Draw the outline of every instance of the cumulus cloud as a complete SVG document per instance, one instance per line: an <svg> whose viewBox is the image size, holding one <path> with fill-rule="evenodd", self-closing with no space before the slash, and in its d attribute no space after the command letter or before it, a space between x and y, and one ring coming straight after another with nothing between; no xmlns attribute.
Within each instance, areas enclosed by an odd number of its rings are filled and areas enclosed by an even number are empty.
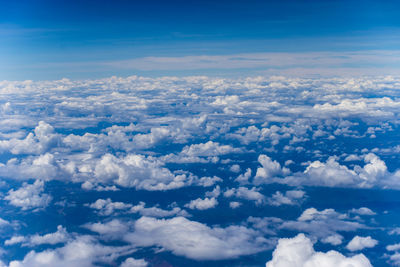
<svg viewBox="0 0 400 267"><path fill-rule="evenodd" d="M29 246L31 247L40 245L45 244L53 245L61 243L64 243L71 239L71 235L67 232L66 228L60 225L59 225L56 232L43 235L36 234L29 236L14 236L3 243L6 245L12 245L20 243L22 243L22 246Z"/></svg>
<svg viewBox="0 0 400 267"><path fill-rule="evenodd" d="M41 120L35 128L33 132L29 133L24 139L19 139L13 138L9 140L0 140L0 151L8 151L14 154L41 154L48 151L52 147L57 145L60 140L60 136L54 132L54 128L49 124Z"/></svg>
<svg viewBox="0 0 400 267"><path fill-rule="evenodd" d="M254 183L257 184L268 183L268 179L272 178L273 177L282 175L286 175L290 173L290 170L285 167L282 168L279 162L273 160L269 157L266 155L260 155L258 159L258 162L263 166L259 168L258 167L256 175L254 179Z"/></svg>
<svg viewBox="0 0 400 267"><path fill-rule="evenodd" d="M195 221L191 221L183 217L177 217L170 219L157 219L146 217L142 217L134 223L134 232L125 235L124 239L137 246L158 246L170 251L175 254L198 260L212 260L236 258L240 256L253 254L270 248L270 243L267 239L260 237L257 231L241 226L230 226L225 228L215 227L210 227Z"/></svg>
<svg viewBox="0 0 400 267"><path fill-rule="evenodd" d="M131 257L130 257L125 260L125 261L121 263L120 267L144 267L148 266L148 263L143 259L135 259Z"/></svg>
<svg viewBox="0 0 400 267"><path fill-rule="evenodd" d="M285 229L294 230L302 232L306 232L315 237L319 239L325 240L330 236L335 236L338 232L342 231L347 232L355 231L359 229L366 228L366 226L350 218L345 214L340 213L332 209L325 209L320 211L314 208L309 208L304 210L300 216L296 220L290 221L292 220L284 221L278 228Z"/></svg>
<svg viewBox="0 0 400 267"><path fill-rule="evenodd" d="M372 224L396 235L399 231L388 227L380 218L385 212L364 207L365 203L344 203L339 209L334 198L322 202L319 210L309 207L301 210L303 199L313 197L309 203L317 203L321 196L308 186L340 187L344 190L362 188L363 194L371 188L396 190L400 188L400 170L395 170L397 157L396 132L400 114L398 92L400 81L398 77L321 78L257 77L223 78L199 77L167 77L151 78L132 76L90 80L28 81L18 82L0 81L0 93L4 101L0 105L1 120L0 125L0 176L5 179L0 184L4 192L3 199L11 204L4 216L16 213L19 221L0 221L0 226L17 228L27 224L28 212L16 212L19 208L44 212L33 214L40 217L48 214L41 208L50 204L51 198L42 181L58 180L51 183L53 195L64 206L56 205L55 221L48 223L55 228L60 217L70 218L71 212L82 209L81 203L90 208L93 221L78 222L92 232L93 236L83 238L66 234L67 225L50 234L42 225L38 232L7 236L5 250L15 249L12 244L26 246L34 235L39 248L56 247L34 252L13 264L32 266L43 260L51 266L86 266L111 263L146 264L129 253L117 260L117 256L126 253L117 246L129 233L129 244L170 251L176 255L197 259L231 259L264 251L281 233L304 232L313 240L338 247L352 231L355 236L361 228L366 236ZM275 208L259 207L247 208L248 201L258 204L287 205L278 210L291 209L291 213L273 215L282 217L259 217L262 210L267 209L274 213ZM232 226L232 216L215 216L212 221L224 227L207 225L209 213L217 214L225 205L235 215L233 220L242 220L239 226ZM72 263L64 254L74 244L89 252ZM20 189L11 186L30 179L38 180L34 184L24 183ZM391 247L390 261L394 263L399 251ZM81 186L84 193L75 195L73 182ZM289 190L280 185L266 186L271 183L282 183L294 187ZM192 216L185 209L204 209ZM136 223L127 218L145 216ZM125 199L126 193L133 197L123 201L115 199ZM113 247L106 247L107 242L113 242ZM201 224L195 221L201 216ZM145 192L141 190L166 192Z"/></svg>
<svg viewBox="0 0 400 267"><path fill-rule="evenodd" d="M273 206L290 205L294 205L299 204L301 200L305 197L305 191L299 190L288 190L283 195L280 191L276 191L271 197L267 199L268 204Z"/></svg>
<svg viewBox="0 0 400 267"><path fill-rule="evenodd" d="M39 252L31 251L21 260L15 260L10 262L8 267L50 267L57 266L64 267L75 266L90 267L95 266L95 263L107 263L109 264L115 261L120 256L131 253L134 251L130 246L124 246L120 247L114 246L106 246L99 243L90 236L78 236L78 237L70 241L64 246L54 249L49 249Z"/></svg>
<svg viewBox="0 0 400 267"><path fill-rule="evenodd" d="M178 207L173 207L169 210L162 209L158 207L145 207L146 205L143 201L135 205L129 203L119 202L114 202L109 198L106 199L99 199L92 203L88 205L91 208L97 210L98 214L104 216L116 215L120 212L127 213L138 213L143 216L156 217L169 217L177 215L184 216L190 216L187 212Z"/></svg>
<svg viewBox="0 0 400 267"><path fill-rule="evenodd" d="M52 199L50 195L43 193L44 189L44 182L40 180L36 180L33 184L23 183L22 187L16 190L12 189L8 192L7 196L4 197L5 200L8 200L11 205L15 206L20 207L24 210L32 209L37 208L45 208L49 204Z"/></svg>
<svg viewBox="0 0 400 267"><path fill-rule="evenodd" d="M362 207L357 209L355 208L351 209L350 212L358 215L371 216L376 215L376 213L370 209L366 207Z"/></svg>
<svg viewBox="0 0 400 267"><path fill-rule="evenodd" d="M184 206L192 209L204 210L216 207L218 204L218 203L217 199L213 197L211 198L206 197L206 198L203 199L199 198L191 201L187 204Z"/></svg>
<svg viewBox="0 0 400 267"><path fill-rule="evenodd" d="M332 245L338 245L342 244L343 238L344 237L338 234L334 234L334 235L327 236L327 237L322 239L321 242L326 243L328 243Z"/></svg>
<svg viewBox="0 0 400 267"><path fill-rule="evenodd" d="M277 182L292 185L304 185L313 186L336 187L370 188L372 187L389 188L398 188L400 185L400 171L393 173L388 172L386 164L379 157L372 153L370 153L364 156L365 165L362 167L357 165L352 168L340 164L335 156L330 156L326 162L316 161L310 162L303 173L295 173L294 175L283 178L274 178L269 180L268 183Z"/></svg>
<svg viewBox="0 0 400 267"><path fill-rule="evenodd" d="M347 244L346 248L351 251L356 251L361 250L365 248L371 248L377 245L378 243L378 241L374 239L369 236L365 237L356 236Z"/></svg>
<svg viewBox="0 0 400 267"><path fill-rule="evenodd" d="M254 187L250 189L246 187L239 187L237 188L231 188L225 191L223 195L228 198L233 197L234 197L251 201L256 201L254 202L258 205L265 203L265 196L259 192L257 192L261 189Z"/></svg>
<svg viewBox="0 0 400 267"><path fill-rule="evenodd" d="M341 266L368 267L372 267L370 261L362 254L358 254L351 257L347 257L339 252L333 250L326 252L318 252L314 250L312 241L303 234L299 234L295 237L291 238L283 238L279 240L278 244L273 253L271 260L266 263L266 267L308 267L317 266L332 267Z"/></svg>

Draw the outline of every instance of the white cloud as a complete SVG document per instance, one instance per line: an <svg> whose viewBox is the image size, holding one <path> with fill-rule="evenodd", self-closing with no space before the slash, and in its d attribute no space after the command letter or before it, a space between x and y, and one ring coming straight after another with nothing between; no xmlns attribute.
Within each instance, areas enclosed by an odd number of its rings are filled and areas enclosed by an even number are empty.
<svg viewBox="0 0 400 267"><path fill-rule="evenodd" d="M110 154L106 154L98 161L95 164L93 172L93 183L108 183L112 182L120 186L127 187L134 187L138 189L153 190L166 190L178 188L188 185L192 182L193 178L184 174L175 175L166 168L161 167L159 162L152 160L141 155L131 154L121 158L118 158Z"/></svg>
<svg viewBox="0 0 400 267"><path fill-rule="evenodd" d="M189 220L183 217L178 217L170 219L163 219L159 220L147 217L142 217L134 223L134 232L124 236L126 240L137 246L159 246L175 254L198 260L215 260L236 258L243 255L250 255L267 249L271 246L267 240L259 236L259 233L254 230L246 228L242 226L230 226L226 228L214 227L210 227L201 223Z"/></svg>
<svg viewBox="0 0 400 267"><path fill-rule="evenodd" d="M400 250L400 243L395 244L386 246L386 249L389 251L396 251Z"/></svg>
<svg viewBox="0 0 400 267"><path fill-rule="evenodd" d="M244 199L251 201L256 201L254 202L258 205L263 204L265 201L265 196L259 192L258 193L259 189L255 187L249 189L245 187L240 187L236 188L232 188L225 191L223 195L228 198L233 197Z"/></svg>
<svg viewBox="0 0 400 267"><path fill-rule="evenodd" d="M251 178L252 172L250 168L247 168L245 173L239 175L235 180L237 182L241 184L242 185L250 184L249 183L249 179Z"/></svg>
<svg viewBox="0 0 400 267"><path fill-rule="evenodd" d="M60 225L59 225L56 232L43 235L36 234L29 236L14 236L4 242L5 245L13 245L17 244L22 243L22 246L29 246L31 247L40 245L45 244L53 245L61 243L64 243L70 240L71 238L70 234L66 231L66 228Z"/></svg>
<svg viewBox="0 0 400 267"><path fill-rule="evenodd" d="M269 157L266 155L260 155L258 158L258 162L263 166L259 168L258 168L254 179L254 183L257 184L268 183L268 180L273 177L282 175L286 175L290 173L290 170L285 167L282 168L279 162L275 161L274 161Z"/></svg>
<svg viewBox="0 0 400 267"><path fill-rule="evenodd" d="M125 234L126 234L129 229L129 224L126 223L118 219L114 219L105 223L98 222L96 223L88 223L84 225L84 227L90 230L99 234L104 237L110 237L113 239L120 238Z"/></svg>
<svg viewBox="0 0 400 267"><path fill-rule="evenodd" d="M8 151L14 154L41 154L47 152L52 146L56 146L59 141L59 135L54 132L54 128L49 124L43 121L39 121L38 126L34 129L33 133L29 133L24 139L17 139L13 138L9 140L0 140L0 151Z"/></svg>
<svg viewBox="0 0 400 267"><path fill-rule="evenodd" d="M271 197L267 199L268 204L271 205L275 206L288 205L295 205L299 204L301 200L305 197L305 192L301 190L288 190L283 195L280 191L276 191Z"/></svg>
<svg viewBox="0 0 400 267"><path fill-rule="evenodd" d="M33 184L23 183L22 187L16 190L12 189L8 192L7 196L4 197L4 199L9 201L11 205L17 206L22 208L22 210L26 210L36 208L45 208L49 204L52 199L50 195L43 193L44 189L44 182L40 180L36 180Z"/></svg>
<svg viewBox="0 0 400 267"><path fill-rule="evenodd" d="M362 254L358 254L351 257L347 257L336 251L332 250L325 253L323 252L316 252L313 247L312 241L303 234L299 234L293 238L284 238L280 239L276 248L273 253L271 260L266 263L266 267L311 267L315 266L334 267L340 266L341 267L349 266L358 267L372 267L370 261Z"/></svg>
<svg viewBox="0 0 400 267"><path fill-rule="evenodd" d="M377 245L378 243L378 241L374 239L369 236L365 237L356 236L347 244L346 248L351 251L356 251L361 250L365 248L371 248Z"/></svg>
<svg viewBox="0 0 400 267"><path fill-rule="evenodd" d="M315 237L322 240L326 240L327 237L334 235L336 235L338 231L342 231L347 232L355 231L359 229L366 228L366 226L348 217L348 215L337 212L333 209L325 209L320 211L314 208L308 208L294 221L289 220L285 221L280 224L279 228L284 229L294 230L302 232L306 232Z"/></svg>
<svg viewBox="0 0 400 267"><path fill-rule="evenodd" d="M113 262L119 257L126 254L132 253L133 251L132 247L128 246L116 247L118 246L105 246L99 243L89 236L78 236L78 237L70 241L64 246L54 249L49 249L39 252L33 251L33 250L26 254L23 260L14 260L9 263L9 267L54 267L52 266L67 267L73 266L90 267L95 266L95 263L107 263L109 264Z"/></svg>
<svg viewBox="0 0 400 267"><path fill-rule="evenodd" d="M148 266L148 263L143 259L135 259L130 257L125 260L125 261L121 263L120 267L144 267Z"/></svg>
<svg viewBox="0 0 400 267"><path fill-rule="evenodd" d="M109 198L105 199L99 199L89 205L90 208L98 210L100 215L107 216L114 214L116 211L121 210L126 210L131 208L133 204L128 204L121 202L114 202Z"/></svg>
<svg viewBox="0 0 400 267"><path fill-rule="evenodd" d="M240 166L241 165L235 164L231 166L229 170L232 172L236 173L240 172L241 169Z"/></svg>
<svg viewBox="0 0 400 267"><path fill-rule="evenodd" d="M120 212L127 213L138 213L143 216L158 217L169 217L177 215L184 216L190 216L187 212L178 207L174 207L169 210L165 210L158 207L152 207L146 208L144 202L141 202L136 205L128 203L120 202L114 202L109 198L107 199L99 199L92 203L88 205L91 208L97 210L99 215L105 216L116 215Z"/></svg>
<svg viewBox="0 0 400 267"><path fill-rule="evenodd" d="M350 210L350 212L355 214L367 216L371 216L376 215L376 213L370 209L366 207L362 207L357 209L354 208Z"/></svg>
<svg viewBox="0 0 400 267"><path fill-rule="evenodd" d="M202 199L200 198L190 201L190 203L186 204L185 207L192 209L204 210L212 208L215 208L218 204L218 203L217 199L213 197L211 198L205 197L207 198Z"/></svg>
<svg viewBox="0 0 400 267"><path fill-rule="evenodd" d="M242 204L241 203L236 201L233 201L229 203L230 208L235 209L241 206Z"/></svg>
<svg viewBox="0 0 400 267"><path fill-rule="evenodd" d="M363 167L356 165L352 169L344 165L341 165L334 156L329 157L326 162L316 161L309 163L304 173L295 173L294 175L283 178L273 178L268 181L269 184L274 182L288 184L293 186L298 185L333 187L344 187L367 188L375 187L386 188L400 188L400 171L396 171L395 173L389 173L386 164L379 157L372 153L370 153L364 156L365 165Z"/></svg>
<svg viewBox="0 0 400 267"><path fill-rule="evenodd" d="M321 242L324 243L328 243L332 245L338 245L342 244L343 240L343 236L342 236L338 234L334 234L322 239Z"/></svg>

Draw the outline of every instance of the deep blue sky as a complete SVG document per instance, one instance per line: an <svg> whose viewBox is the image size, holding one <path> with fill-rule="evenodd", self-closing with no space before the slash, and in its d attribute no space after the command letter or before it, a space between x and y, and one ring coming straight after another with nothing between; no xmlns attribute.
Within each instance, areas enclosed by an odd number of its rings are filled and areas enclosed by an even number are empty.
<svg viewBox="0 0 400 267"><path fill-rule="evenodd" d="M400 17L398 13L400 5L397 1L219 1L11 1L1 0L0 19L0 80L28 79L91 78L113 75L129 75L133 74L150 75L213 74L234 74L245 70L249 74L253 71L261 71L269 66L241 67L228 70L224 67L208 69L204 67L187 71L185 69L157 70L157 63L143 70L135 64L122 68L109 63L146 57L175 57L205 55L228 55L256 53L286 52L307 54L322 51L336 53L354 51L396 50L400 43L399 37Z"/></svg>

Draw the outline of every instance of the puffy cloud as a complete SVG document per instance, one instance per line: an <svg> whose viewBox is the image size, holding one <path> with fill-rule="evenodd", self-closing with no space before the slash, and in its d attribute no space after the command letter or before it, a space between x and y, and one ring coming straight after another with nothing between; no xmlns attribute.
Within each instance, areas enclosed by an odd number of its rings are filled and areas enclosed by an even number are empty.
<svg viewBox="0 0 400 267"><path fill-rule="evenodd" d="M365 188L377 187L384 188L400 188L400 171L396 171L395 173L389 173L386 164L379 157L372 153L368 153L364 158L366 164L362 167L357 165L352 169L344 165L341 165L334 156L329 157L326 162L316 161L309 163L304 173L295 173L294 175L283 178L273 178L268 181L269 184L274 182L288 184L293 186L298 185L333 187L342 187Z"/></svg>
<svg viewBox="0 0 400 267"><path fill-rule="evenodd" d="M185 146L180 153L176 155L172 154L167 155L162 159L167 162L186 163L206 163L211 162L215 163L219 160L218 156L234 153L241 153L242 151L241 149L233 147L229 145L222 145L217 142L209 141L205 143L193 144L189 146Z"/></svg>
<svg viewBox="0 0 400 267"><path fill-rule="evenodd" d="M293 238L284 238L280 239L276 248L273 253L271 260L266 263L266 267L311 267L315 266L334 267L338 266L343 267L347 266L360 267L372 267L370 261L362 254L358 254L351 257L347 257L336 251L332 250L325 253L323 252L316 252L313 247L312 241L303 234L299 234Z"/></svg>
<svg viewBox="0 0 400 267"><path fill-rule="evenodd" d="M367 216L371 216L376 215L376 213L370 209L366 207L362 207L357 209L354 208L350 210L350 212L355 214Z"/></svg>
<svg viewBox="0 0 400 267"><path fill-rule="evenodd" d="M361 250L365 248L371 248L377 245L378 243L378 241L374 239L369 236L365 237L356 236L347 244L346 248L351 251L356 251Z"/></svg>
<svg viewBox="0 0 400 267"><path fill-rule="evenodd" d="M185 207L192 209L204 210L216 207L218 204L218 203L217 199L213 197L211 198L205 197L207 198L202 199L200 198L190 201L190 203L186 204Z"/></svg>
<svg viewBox="0 0 400 267"><path fill-rule="evenodd" d="M158 163L147 160L142 155L129 155L123 158L118 158L110 154L106 154L96 164L94 172L95 177L101 181L113 180L117 184L126 187L135 187L139 189L143 188L149 190L164 190L174 188L178 188L184 186L186 181L186 175L180 175L176 177L166 168L160 168Z"/></svg>
<svg viewBox="0 0 400 267"><path fill-rule="evenodd" d="M45 208L49 204L52 199L50 195L43 193L44 189L44 182L40 180L36 180L33 184L23 183L22 187L16 190L12 189L8 192L7 196L4 199L9 201L11 205L15 206L20 207L25 210L36 208Z"/></svg>
<svg viewBox="0 0 400 267"><path fill-rule="evenodd" d="M265 201L265 196L259 192L258 193L259 189L255 187L249 189L245 187L240 187L236 188L232 188L225 191L223 195L228 198L231 197L236 197L241 199L245 199L250 201L254 201L258 205L263 204Z"/></svg>
<svg viewBox="0 0 400 267"><path fill-rule="evenodd" d="M201 223L189 220L183 217L177 217L170 219L157 219L146 217L142 217L134 223L134 232L125 235L125 240L137 246L159 246L175 254L198 260L215 260L236 258L243 255L250 255L268 249L270 245L269 241L259 236L257 231L240 226L230 226L225 228L215 227L210 227Z"/></svg>
<svg viewBox="0 0 400 267"><path fill-rule="evenodd" d="M230 208L235 209L241 206L242 204L239 202L235 201L231 201L229 204Z"/></svg>
<svg viewBox="0 0 400 267"><path fill-rule="evenodd" d="M308 233L317 238L325 241L328 236L336 235L338 231L344 231L346 232L355 231L359 229L366 228L366 226L350 218L345 214L338 213L333 209L325 209L320 211L314 208L308 208L294 221L284 221L278 228L285 229L294 230Z"/></svg>
<svg viewBox="0 0 400 267"><path fill-rule="evenodd" d="M99 199L89 205L90 208L98 210L99 214L104 216L108 216L115 213L116 211L121 210L126 210L131 208L133 204L128 204L121 202L114 202L109 198L105 199Z"/></svg>
<svg viewBox="0 0 400 267"><path fill-rule="evenodd" d="M99 215L105 216L116 215L120 212L129 213L138 213L143 216L158 217L169 217L177 215L184 216L190 216L187 212L178 207L174 207L170 210L166 210L156 207L145 208L145 202L141 202L137 205L133 205L129 203L119 202L114 202L109 198L105 199L99 199L94 202L88 205L91 208L97 210Z"/></svg>
<svg viewBox="0 0 400 267"><path fill-rule="evenodd" d="M229 169L230 171L236 173L240 172L241 169L240 166L241 165L236 164L232 165Z"/></svg>
<svg viewBox="0 0 400 267"><path fill-rule="evenodd" d="M154 207L146 208L144 203L142 202L137 205L132 207L130 210L131 213L138 213L144 216L160 218L163 217L170 217L178 215L179 216L183 216L187 217L190 216L187 212L179 207L172 205L170 206L174 206L172 208L168 210L162 209L158 207Z"/></svg>
<svg viewBox="0 0 400 267"><path fill-rule="evenodd" d="M41 154L47 152L51 147L56 146L60 139L59 135L54 132L54 128L49 124L43 121L40 121L33 131L33 133L29 133L24 139L17 139L13 138L9 140L0 140L0 151L8 151L14 154Z"/></svg>
<svg viewBox="0 0 400 267"><path fill-rule="evenodd" d="M25 236L14 236L4 242L4 243L7 247L7 245L12 245L21 243L25 241L26 240Z"/></svg>
<svg viewBox="0 0 400 267"><path fill-rule="evenodd" d="M334 234L322 239L321 242L326 243L328 243L332 245L338 245L342 244L343 236L342 236L338 234Z"/></svg>
<svg viewBox="0 0 400 267"><path fill-rule="evenodd" d="M396 251L400 250L400 243L396 243L398 244L390 245L386 246L386 249L389 251Z"/></svg>
<svg viewBox="0 0 400 267"><path fill-rule="evenodd" d="M262 167L258 168L254 179L254 183L257 184L268 183L268 179L269 179L276 176L282 175L286 175L290 173L290 170L285 167L282 168L278 161L274 161L269 157L266 155L260 155L258 158L258 162L262 165Z"/></svg>
<svg viewBox="0 0 400 267"><path fill-rule="evenodd" d="M278 191L274 193L271 197L267 199L268 204L271 205L275 206L288 205L294 205L299 204L299 203L305 196L305 192L301 190L289 190L282 194L282 193Z"/></svg>
<svg viewBox="0 0 400 267"><path fill-rule="evenodd" d="M100 192L86 192L85 200L97 215L111 217L98 222L83 223L108 239L116 236L117 245L124 235L118 229L136 233L135 224L120 218L145 216L150 224L158 224L148 243L180 255L195 255L195 249L182 248L166 237L174 219L159 220L154 218L191 215L174 203L205 193L202 197L190 203L195 208L215 204L222 193L230 208L237 208L246 200L272 205L299 204L310 189L306 186L400 189L400 171L393 170L397 159L395 137L400 112L397 89L400 85L398 77L311 79L279 77L250 77L231 79L200 77L171 77L149 78L133 76L124 78L114 77L105 79L72 81L65 79L58 81L0 82L0 93L4 101L0 105L1 120L0 125L0 176L7 179L38 179L45 181L57 179L57 197L63 199L64 207L56 206L57 212L53 216L71 216L70 201L75 201L74 211L78 210L83 196L70 191L78 182L86 190L96 190ZM200 254L200 258L226 258L257 253L257 238L271 235L273 241L280 232L306 232L314 240L333 245L343 242L342 232L368 230L368 222L382 228L386 222L378 219L385 213L371 210L358 203L341 209L348 209L345 213L326 208L323 202L320 210L306 209L301 216L300 206L291 207L292 213L284 215L285 220L271 217L249 218L265 208L238 209L235 220L250 218L240 225L252 225L244 231L251 241L235 243L234 236L243 230L228 231L229 227L192 226L193 221L181 221L183 225L195 228L193 237L216 238L223 253L211 252ZM77 266L85 259L88 265L94 264L90 257L73 263L66 261L60 249L69 245L76 236L72 235L71 239L58 243L58 248L46 251L55 258ZM155 194L151 207L140 201L143 192L134 193L135 190L173 190L177 190ZM274 194L264 197L267 183L283 183L295 186L293 190L274 189ZM26 244L35 233L27 233L23 236L14 235L7 243ZM132 202L111 201L115 195L133 194ZM31 258L25 258L26 265L33 265L35 256L46 260L46 253L36 251ZM221 225L230 225L232 218L216 216L215 221ZM39 229L38 240L51 240L47 230ZM27 222L28 212L19 212L20 226ZM44 197L49 193L40 191L34 195L45 204ZM6 180L0 184L10 186L16 182ZM322 195L312 194L312 204ZM7 227L15 226L18 222L4 222ZM372 216L375 211L376 221L360 216ZM90 254L99 258L109 252ZM202 216L219 210L201 211ZM201 252L205 244L195 244ZM197 187L187 190L178 190L187 186ZM11 214L17 207L7 206ZM120 262L131 255L127 254L120 260L110 262ZM289 218L298 211L298 219ZM178 229L191 236L190 230ZM97 241L85 242L95 247ZM20 189L14 188L4 197ZM34 213L39 217L48 213ZM243 243L253 251L246 250ZM101 239L100 234L92 238Z"/></svg>
<svg viewBox="0 0 400 267"><path fill-rule="evenodd" d="M120 267L144 267L148 266L148 263L143 259L135 259L131 257L130 257L125 260L125 261L121 263Z"/></svg>
<svg viewBox="0 0 400 267"><path fill-rule="evenodd" d="M56 232L43 235L36 234L29 236L14 236L10 239L5 241L4 244L7 245L12 245L20 243L24 246L36 246L44 244L48 244L52 245L62 243L64 243L70 240L71 238L70 234L66 231L66 228L60 225L59 225Z"/></svg>
<svg viewBox="0 0 400 267"><path fill-rule="evenodd" d="M233 148L232 146L228 145L221 145L218 143L212 141L208 141L207 143L198 144L194 144L189 146L184 147L182 151L181 150L181 155L186 156L193 157L200 156L204 157L215 156L225 155L231 153L237 153L241 152L241 150L237 148Z"/></svg>
<svg viewBox="0 0 400 267"><path fill-rule="evenodd" d="M56 163L54 155L50 153L46 153L38 156L30 156L26 158L21 159L13 158L8 160L6 164L0 163L0 174L4 177L23 180L34 179L48 180L57 179L62 179L64 174L62 169Z"/></svg>
<svg viewBox="0 0 400 267"><path fill-rule="evenodd" d="M249 184L249 180L252 174L252 172L250 168L247 168L245 173L239 175L235 180L237 182L238 182L242 185Z"/></svg>
<svg viewBox="0 0 400 267"><path fill-rule="evenodd" d="M25 256L23 260L14 260L9 263L9 267L50 267L57 266L64 267L75 266L90 267L95 266L95 263L107 263L109 264L113 262L122 255L132 253L133 251L132 247L128 246L116 247L118 246L107 246L100 244L90 236L78 236L78 237L70 241L64 246L54 249L45 250L41 252L31 251L27 254Z"/></svg>
<svg viewBox="0 0 400 267"><path fill-rule="evenodd" d="M83 226L84 227L105 237L111 237L112 239L121 238L128 231L130 227L129 224L118 219L114 219L105 223L98 222L96 223L88 223Z"/></svg>

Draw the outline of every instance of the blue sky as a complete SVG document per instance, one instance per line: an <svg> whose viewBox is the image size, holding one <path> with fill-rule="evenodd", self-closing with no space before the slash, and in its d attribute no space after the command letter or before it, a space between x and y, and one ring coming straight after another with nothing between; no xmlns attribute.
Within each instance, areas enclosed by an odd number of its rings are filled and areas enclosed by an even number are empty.
<svg viewBox="0 0 400 267"><path fill-rule="evenodd" d="M395 1L311 1L119 1L1 1L0 20L0 64L0 80L55 79L65 77L75 79L105 77L113 75L122 76L137 74L146 76L203 74L221 76L275 74L284 69L284 74L297 74L293 69L298 67L296 61L284 66L271 65L266 59L262 64L229 67L229 62L223 66L199 66L192 62L194 67L176 67L172 70L158 67L158 61L143 69L136 64L118 64L122 61L152 57L167 57L175 61L181 57L194 56L204 56L195 59L196 63L208 61L208 56L239 56L247 59L248 55L280 52L297 53L296 58L311 57L316 52L331 52L333 58L337 58L344 52L362 51L380 57L379 53L397 50L400 44L399 35L400 18L397 13L400 4ZM358 73L367 73L382 69L390 73L398 71L399 64L387 61L376 64L376 60L362 61L358 57L350 61L340 62L333 66L329 60L319 67L314 64L302 65L302 74L345 74L349 66ZM315 67L329 71L315 71ZM336 69L347 69L341 72Z"/></svg>

